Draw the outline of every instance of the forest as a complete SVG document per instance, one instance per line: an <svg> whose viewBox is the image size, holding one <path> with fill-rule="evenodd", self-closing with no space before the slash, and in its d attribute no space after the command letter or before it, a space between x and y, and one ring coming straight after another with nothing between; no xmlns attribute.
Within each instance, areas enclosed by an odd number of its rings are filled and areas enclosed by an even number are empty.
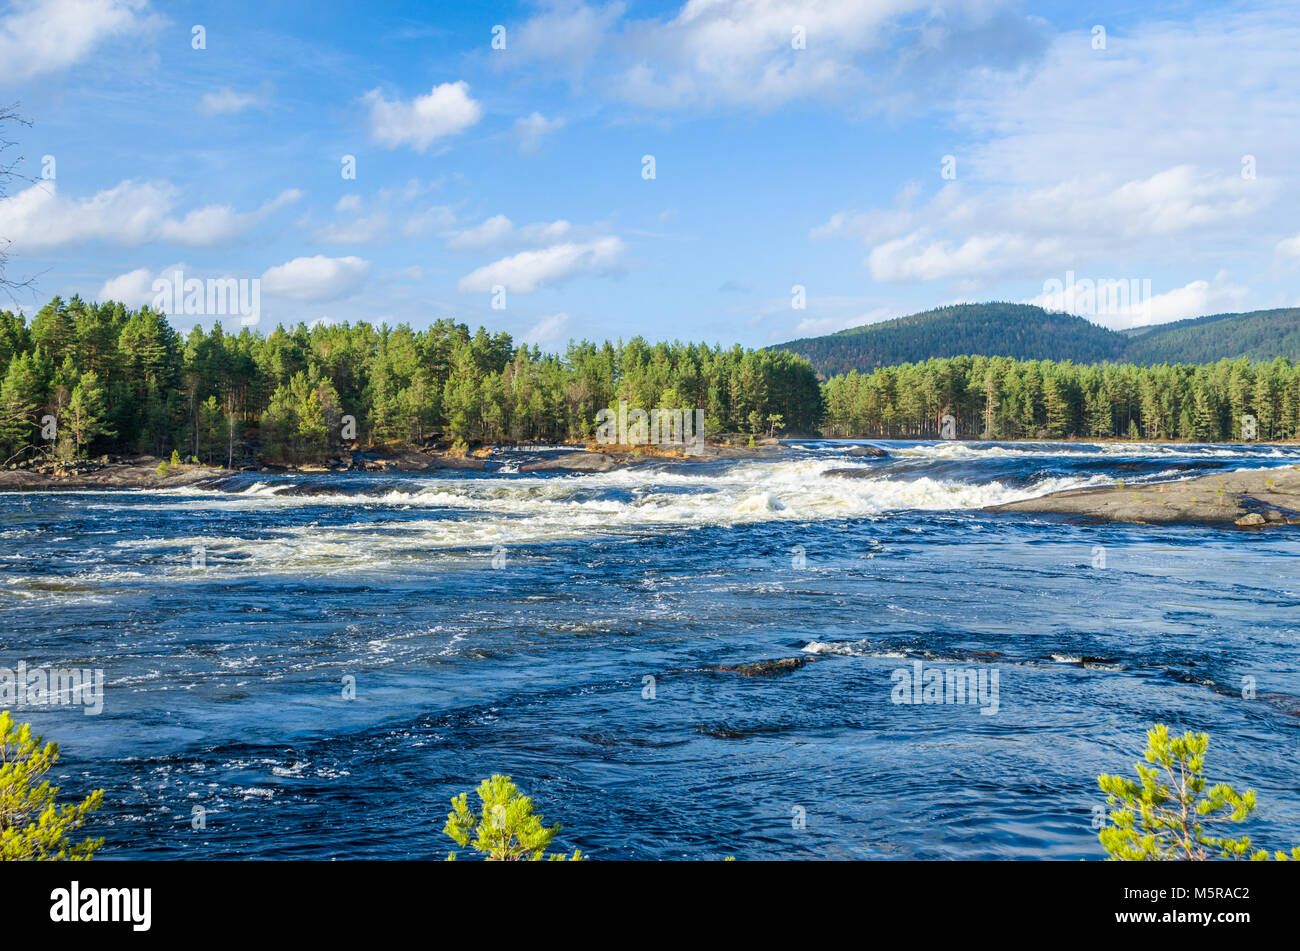
<svg viewBox="0 0 1300 951"><path fill-rule="evenodd" d="M108 452L178 454L214 463L260 460L277 463L314 462L349 445L395 449L426 446L435 440L547 442L591 439L597 411L625 399L633 408L703 408L707 434L771 432L776 425L798 432L814 432L820 420L821 391L811 364L792 353L678 343L570 343L562 355L514 344L511 337L439 318L426 330L355 323L278 328L264 336L245 326L236 334L197 327L182 336L159 311L56 297L27 322L22 315L0 311L0 463L15 464L53 455L63 460Z"/></svg>
<svg viewBox="0 0 1300 951"><path fill-rule="evenodd" d="M72 298L53 300L27 322L23 316L0 311L0 465L53 457L64 461L104 453L178 454L211 463L318 461L346 447L419 448L438 442L555 442L592 440L597 412L626 399L633 408L703 408L708 435L778 433L835 437L938 438L944 413L953 414L959 437L993 439L1115 438L1226 441L1242 439L1242 417L1252 415L1261 440L1300 438L1300 367L1287 359L1148 366L974 356L941 358L844 374L820 384L808 360L787 351L672 343L570 343L560 355L514 343L509 336L439 318L426 330L344 323L228 333L218 325L179 333L160 312Z"/></svg>
<svg viewBox="0 0 1300 951"><path fill-rule="evenodd" d="M958 437L992 439L1128 438L1217 442L1243 439L1243 416L1253 416L1258 440L1300 438L1300 366L1285 358L1255 363L1243 358L1196 365L1081 364L1046 360L1019 360L1000 357L962 356L881 368L864 374L855 371L832 378L824 386L825 413L822 426L823 435L893 438L938 438L944 412L954 415Z"/></svg>

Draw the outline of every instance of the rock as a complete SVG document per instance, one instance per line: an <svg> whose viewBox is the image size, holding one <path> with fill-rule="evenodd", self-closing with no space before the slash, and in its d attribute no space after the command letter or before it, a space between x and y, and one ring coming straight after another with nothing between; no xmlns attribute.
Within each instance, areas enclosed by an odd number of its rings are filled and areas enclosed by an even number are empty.
<svg viewBox="0 0 1300 951"><path fill-rule="evenodd" d="M1256 527L1269 523L1265 515L1251 509L1277 510L1281 517L1294 517L1300 509L1300 467L1285 466L1213 473L1184 481L1126 486L1122 484L1094 488L1066 490L1031 499L993 506L985 511L1065 514L1105 520L1141 523L1231 523L1244 527Z"/></svg>
<svg viewBox="0 0 1300 951"><path fill-rule="evenodd" d="M847 455L854 457L889 458L889 453L883 449L873 446L857 446L849 449Z"/></svg>
<svg viewBox="0 0 1300 951"><path fill-rule="evenodd" d="M806 657L792 657L759 661L740 665L717 665L707 669L719 672L736 673L746 677L762 676L769 677L792 672L801 668L816 658Z"/></svg>
<svg viewBox="0 0 1300 951"><path fill-rule="evenodd" d="M604 453L585 451L575 451L561 454L555 457L521 465L518 470L521 473L553 471L606 472L619 468L624 464L613 456Z"/></svg>

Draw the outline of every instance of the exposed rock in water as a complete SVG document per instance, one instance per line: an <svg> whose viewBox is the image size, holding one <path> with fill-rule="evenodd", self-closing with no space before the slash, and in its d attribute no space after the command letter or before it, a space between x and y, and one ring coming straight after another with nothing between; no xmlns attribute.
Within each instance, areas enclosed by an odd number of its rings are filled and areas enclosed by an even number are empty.
<svg viewBox="0 0 1300 951"><path fill-rule="evenodd" d="M1185 522L1230 523L1243 527L1295 525L1300 521L1300 467L1289 466L1215 473L1180 482L1067 490L1032 499L989 507L986 511L1077 515L1105 520L1139 523L1176 523Z"/></svg>
<svg viewBox="0 0 1300 951"><path fill-rule="evenodd" d="M873 446L857 446L848 450L848 455L855 457L885 458L889 458L889 453L883 449Z"/></svg>
<svg viewBox="0 0 1300 951"><path fill-rule="evenodd" d="M734 673L749 677L761 676L768 677L792 672L802 668L808 663L814 661L816 657L791 657L785 658L765 660L739 665L718 665L707 668L712 671Z"/></svg>
<svg viewBox="0 0 1300 951"><path fill-rule="evenodd" d="M524 473L552 471L607 472L621 467L624 463L613 456L601 452L576 451L561 454L553 458L541 460L519 466L518 471Z"/></svg>

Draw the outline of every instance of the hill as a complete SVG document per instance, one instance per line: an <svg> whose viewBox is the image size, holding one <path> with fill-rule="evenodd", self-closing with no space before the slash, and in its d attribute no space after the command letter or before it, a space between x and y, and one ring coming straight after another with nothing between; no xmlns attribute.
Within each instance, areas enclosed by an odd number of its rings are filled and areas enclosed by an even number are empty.
<svg viewBox="0 0 1300 951"><path fill-rule="evenodd" d="M855 369L866 371L878 366L924 361L929 358L965 355L1007 356L1022 359L1054 359L1090 363L1119 359L1129 341L1122 335L1070 314L1049 312L1037 306L1011 303L986 303L949 306L823 336L792 341L775 347L806 356L822 374L829 376Z"/></svg>
<svg viewBox="0 0 1300 951"><path fill-rule="evenodd" d="M1127 331L1129 340L1124 359L1139 364L1215 362L1219 359L1245 357L1252 360L1271 360L1281 356L1294 360L1300 359L1300 307L1242 313L1213 315Z"/></svg>
<svg viewBox="0 0 1300 951"><path fill-rule="evenodd" d="M865 372L877 367L962 355L1006 356L1021 359L1069 360L1078 363L1131 362L1147 366L1165 363L1211 363L1223 358L1269 360L1279 356L1300 360L1300 308L1214 315L1119 332L1104 328L1086 319L1025 304L996 302L949 306L818 337L795 340L772 347L806 356L824 377L856 370Z"/></svg>

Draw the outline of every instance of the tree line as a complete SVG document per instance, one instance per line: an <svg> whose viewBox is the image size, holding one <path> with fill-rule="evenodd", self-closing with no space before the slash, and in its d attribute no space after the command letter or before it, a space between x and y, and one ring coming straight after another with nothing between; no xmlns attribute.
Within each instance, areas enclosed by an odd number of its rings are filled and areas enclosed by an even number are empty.
<svg viewBox="0 0 1300 951"><path fill-rule="evenodd" d="M839 375L820 385L808 360L786 351L633 340L616 343L573 342L556 354L444 318L417 332L408 325L332 324L229 333L217 325L180 334L159 311L73 299L53 299L32 318L0 311L0 463L53 455L64 460L107 452L172 453L216 464L257 456L269 462L310 462L349 447L418 448L436 440L548 442L593 440L598 411L626 400L632 408L704 409L707 434L764 433L779 425L790 433L836 437L938 438L948 413L960 437L994 439L1112 438L1229 441L1243 438L1243 417L1253 417L1258 440L1300 438L1300 366L1287 359L1148 366L970 356L942 358Z"/></svg>
<svg viewBox="0 0 1300 951"><path fill-rule="evenodd" d="M991 439L1125 438L1216 442L1240 440L1253 421L1256 439L1269 440L1300 438L1300 366L1285 358L1253 363L1244 358L1197 365L1080 364L1047 360L1019 360L1001 357L961 356L880 368L868 373L851 372L829 379L824 386L825 412L822 425L823 435L893 438L936 438L942 434L943 416L950 413L958 436Z"/></svg>
<svg viewBox="0 0 1300 951"><path fill-rule="evenodd" d="M592 439L597 411L624 400L638 409L704 409L707 434L768 432L776 420L795 432L814 432L821 418L821 389L810 363L794 354L682 343L649 343L638 336L625 343L572 342L558 355L444 318L425 330L358 323L281 326L265 335L245 326L236 333L196 327L183 336L157 310L55 297L31 319L0 311L0 463L50 454L66 460L106 452L136 452L164 456L173 451L216 464L256 453L269 462L302 462L322 458L348 445L396 448L425 446L434 440L547 442Z"/></svg>

